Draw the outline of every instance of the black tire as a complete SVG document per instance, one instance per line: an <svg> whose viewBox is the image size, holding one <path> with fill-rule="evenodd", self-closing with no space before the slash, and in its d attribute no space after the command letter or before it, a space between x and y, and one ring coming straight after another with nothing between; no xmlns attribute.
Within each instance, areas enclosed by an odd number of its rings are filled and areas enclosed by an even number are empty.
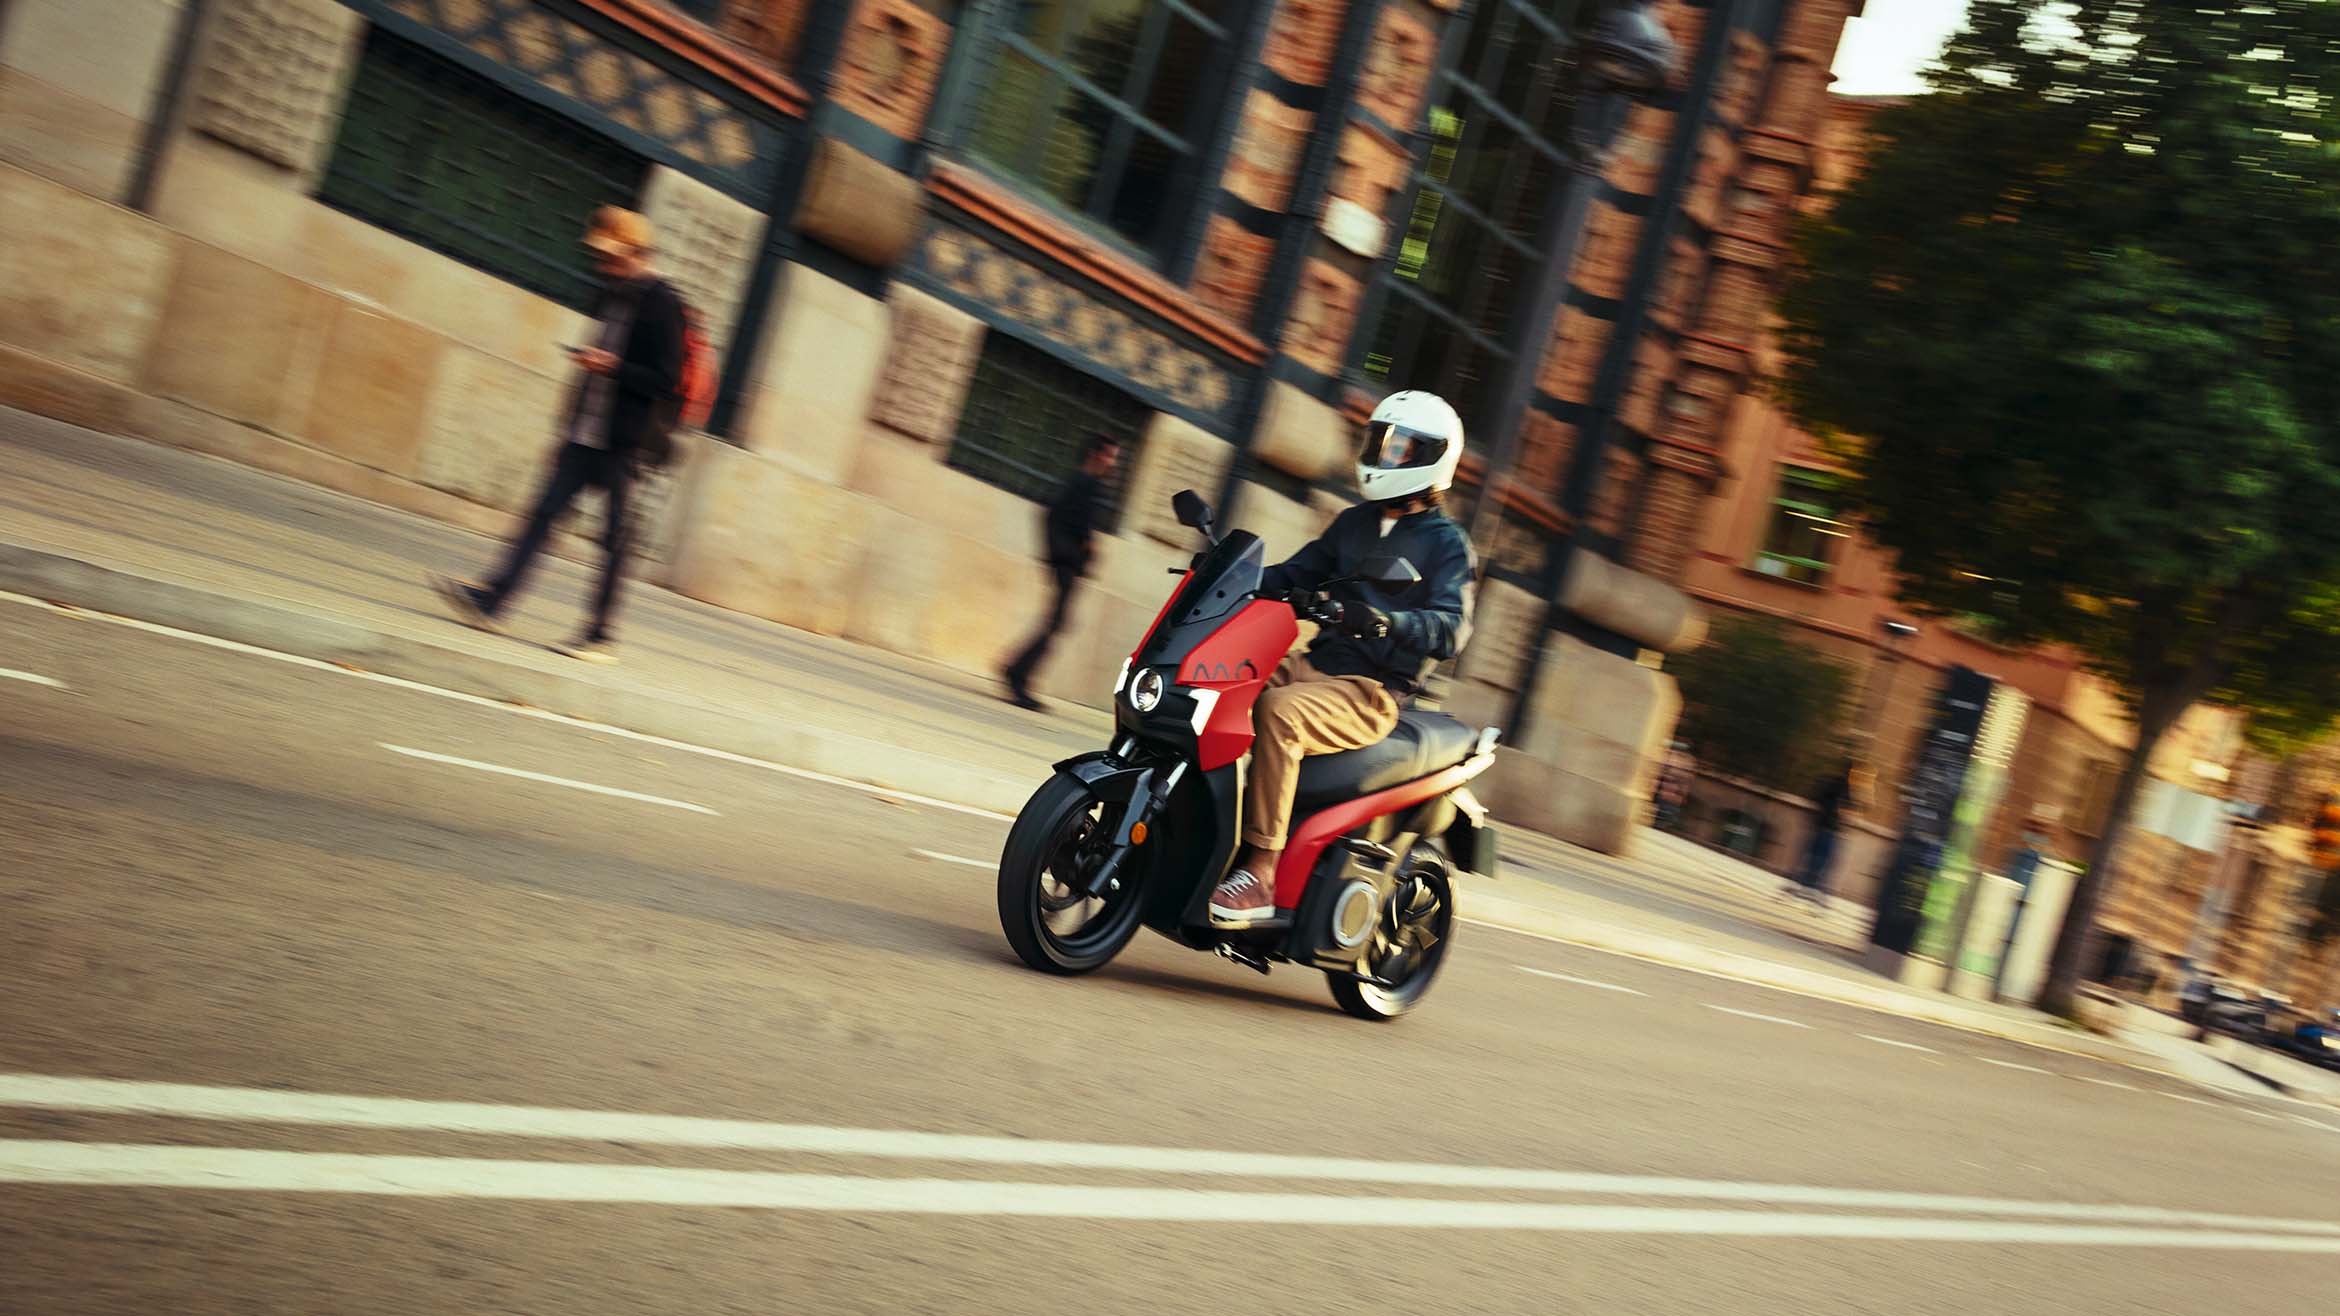
<svg viewBox="0 0 2340 1316"><path fill-rule="evenodd" d="M1039 789L1016 818L1004 847L997 885L997 901L1002 931L1020 959L1034 969L1061 975L1086 974L1113 960L1134 934L1142 918L1145 851L1132 854L1118 873L1120 889L1100 900L1071 899L1070 879L1102 858L1103 848L1096 844L1099 829L1111 827L1105 807L1079 780L1058 774Z"/></svg>
<svg viewBox="0 0 2340 1316"><path fill-rule="evenodd" d="M1359 966L1389 981L1388 987L1346 973L1326 972L1333 998L1347 1014L1367 1021L1389 1022L1413 1010L1425 996L1441 968L1452 941L1455 918L1452 870L1442 853L1425 841L1413 847L1400 871L1400 882Z"/></svg>

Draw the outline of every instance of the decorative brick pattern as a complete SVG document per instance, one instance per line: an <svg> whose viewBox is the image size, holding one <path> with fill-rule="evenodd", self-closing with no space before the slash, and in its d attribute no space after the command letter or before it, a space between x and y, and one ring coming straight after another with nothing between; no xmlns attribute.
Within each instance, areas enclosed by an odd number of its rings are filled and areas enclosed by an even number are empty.
<svg viewBox="0 0 2340 1316"><path fill-rule="evenodd" d="M1318 257L1308 260L1283 339L1284 351L1295 361L1327 376L1340 374L1362 297L1362 281L1336 264Z"/></svg>
<svg viewBox="0 0 2340 1316"><path fill-rule="evenodd" d="M1379 218L1388 216L1394 196L1406 186L1412 161L1409 153L1359 124L1346 126L1337 154L1338 163L1332 184L1332 195L1355 203Z"/></svg>
<svg viewBox="0 0 2340 1316"><path fill-rule="evenodd" d="M759 211L671 168L655 168L646 190L643 212L653 225L658 240L660 267L703 317L705 331L719 358L735 327L766 221Z"/></svg>
<svg viewBox="0 0 2340 1316"><path fill-rule="evenodd" d="M708 90L680 81L650 59L611 44L596 31L537 6L533 0L385 0L393 12L452 37L477 54L534 76L544 87L578 101L618 123L666 143L685 156L731 177L744 190L766 186L766 176L752 167L778 151L777 133Z"/></svg>
<svg viewBox="0 0 2340 1316"><path fill-rule="evenodd" d="M1652 468L1636 535L1627 553L1632 567L1670 583L1678 583L1697 543L1706 497L1705 483L1691 473L1662 464Z"/></svg>
<svg viewBox="0 0 2340 1316"><path fill-rule="evenodd" d="M1268 68L1287 81L1308 86L1321 86L1326 80L1329 64L1347 12L1347 0L1280 0L1261 57Z"/></svg>
<svg viewBox="0 0 2340 1316"><path fill-rule="evenodd" d="M1538 375L1538 388L1552 397L1580 401L1586 400L1601 356L1605 350L1613 328L1612 322L1595 318L1571 304L1563 307Z"/></svg>
<svg viewBox="0 0 2340 1316"><path fill-rule="evenodd" d="M1359 103L1400 132L1411 132L1418 126L1436 53L1436 39L1427 21L1400 3L1384 5L1370 46L1359 84Z"/></svg>
<svg viewBox="0 0 2340 1316"><path fill-rule="evenodd" d="M1733 124L1743 125L1748 123L1762 89L1771 52L1764 43L1742 30L1732 34L1729 60L1715 94L1714 104L1720 117Z"/></svg>
<svg viewBox="0 0 2340 1316"><path fill-rule="evenodd" d="M858 0L849 26L832 94L839 104L898 137L913 138L919 135L932 101L951 36L950 24L909 0Z"/></svg>
<svg viewBox="0 0 2340 1316"><path fill-rule="evenodd" d="M192 119L197 129L277 165L305 175L317 166L333 124L354 60L363 20L334 0L227 0L218 14L207 67Z"/></svg>
<svg viewBox="0 0 2340 1316"><path fill-rule="evenodd" d="M1239 322L1247 322L1273 255L1274 243L1271 237L1254 233L1227 216L1214 216L1208 227L1194 285L1195 293L1206 305Z"/></svg>
<svg viewBox="0 0 2340 1316"><path fill-rule="evenodd" d="M1192 411L1212 421L1224 421L1235 389L1224 363L1187 346L1112 303L1090 295L972 232L937 224L922 239L913 260L918 272L949 296L962 300L1084 358L1134 391Z"/></svg>
<svg viewBox="0 0 2340 1316"><path fill-rule="evenodd" d="M1525 413L1511 479L1519 487L1556 501L1561 495L1578 433L1576 427L1531 406Z"/></svg>
<svg viewBox="0 0 2340 1316"><path fill-rule="evenodd" d="M1629 278L1641 227L1641 220L1604 202L1596 202L1589 217L1573 280L1577 286L1592 296L1614 300L1622 297Z"/></svg>
<svg viewBox="0 0 2340 1316"><path fill-rule="evenodd" d="M1254 88L1249 95L1224 181L1226 190L1259 209L1281 211L1287 203L1313 117L1309 112L1289 106L1264 90Z"/></svg>
<svg viewBox="0 0 2340 1316"><path fill-rule="evenodd" d="M731 0L723 12L719 29L724 36L750 49L776 67L785 69L793 64L810 0Z"/></svg>
<svg viewBox="0 0 2340 1316"><path fill-rule="evenodd" d="M889 347L870 415L878 423L930 444L947 445L954 437L979 358L985 330L981 322L927 294L897 282L888 292L891 314Z"/></svg>
<svg viewBox="0 0 2340 1316"><path fill-rule="evenodd" d="M1603 471L1590 509L1590 519L1595 528L1608 535L1620 537L1627 522L1642 474L1642 460L1627 447L1614 443L1604 451Z"/></svg>
<svg viewBox="0 0 2340 1316"><path fill-rule="evenodd" d="M1678 331L1685 323L1684 317L1703 271L1703 255L1698 245L1688 239L1678 238L1670 245L1668 261L1653 291L1652 314L1661 325Z"/></svg>

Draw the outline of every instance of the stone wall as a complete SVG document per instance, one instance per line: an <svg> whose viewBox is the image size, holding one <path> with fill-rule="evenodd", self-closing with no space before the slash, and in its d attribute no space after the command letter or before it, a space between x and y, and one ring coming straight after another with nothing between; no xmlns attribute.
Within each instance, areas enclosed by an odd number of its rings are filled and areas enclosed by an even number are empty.
<svg viewBox="0 0 2340 1316"><path fill-rule="evenodd" d="M108 200L122 200L135 165L145 122L186 0L13 0L6 8L5 48L0 50L0 160Z"/></svg>

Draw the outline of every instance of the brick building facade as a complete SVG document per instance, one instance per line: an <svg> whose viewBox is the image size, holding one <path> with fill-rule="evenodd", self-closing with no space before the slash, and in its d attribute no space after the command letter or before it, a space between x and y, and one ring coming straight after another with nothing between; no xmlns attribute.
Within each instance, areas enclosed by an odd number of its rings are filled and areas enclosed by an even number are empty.
<svg viewBox="0 0 2340 1316"><path fill-rule="evenodd" d="M679 591L759 616L986 670L1037 586L1033 509L1087 431L1120 433L1135 452L1093 600L1052 680L1059 695L1096 702L1188 542L1165 503L1182 486L1234 497L1236 518L1286 551L1344 505L1355 428L1376 395L1402 386L1442 391L1478 429L1461 504L1497 488L1479 636L1453 696L1459 711L1499 720L1539 645L1565 647L1536 690L1553 717L1508 767L1514 811L1562 833L1614 846L1631 830L1675 704L1654 664L1547 634L1540 583L1570 526L1559 505L1588 388L1630 285L1647 282L1653 308L1592 504L1608 557L1637 568L1570 588L1653 651L1696 631L1679 599L1702 506L1725 476L1721 436L1753 372L1788 219L1812 180L1831 57L1855 0L1662 0L1655 8L1683 55L1675 85L1634 110L1608 155L1559 315L1531 324L1528 290L1553 254L1535 245L1576 164L1574 51L1600 0L129 0L136 37L79 0L19 0L0 35L0 121L5 121L0 400L228 455L492 530L522 501L564 379L558 350L591 290L574 243L581 215L603 201L643 208L665 234L663 264L710 318L726 369L712 433L656 512L655 573ZM1510 372L1532 368L1536 385L1515 458L1490 474L1495 399ZM1686 188L1659 199L1660 165L1677 142L1691 149ZM186 12L205 16L183 71L170 36ZM1636 269L1667 199L1663 270ZM160 161L141 213L124 212L147 158Z"/></svg>

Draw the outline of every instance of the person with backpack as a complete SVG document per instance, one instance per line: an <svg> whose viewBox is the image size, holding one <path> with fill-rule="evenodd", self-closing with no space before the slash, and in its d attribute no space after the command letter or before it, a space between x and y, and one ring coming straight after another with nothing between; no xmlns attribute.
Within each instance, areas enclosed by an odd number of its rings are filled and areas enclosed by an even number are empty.
<svg viewBox="0 0 2340 1316"><path fill-rule="evenodd" d="M612 622L631 542L630 497L646 470L662 467L672 458L674 428L703 422L712 393L709 353L679 292L653 271L654 235L645 217L618 207L597 210L583 241L604 284L594 309L588 345L566 348L579 372L560 417L557 448L547 479L522 534L511 544L500 569L485 585L440 578L434 585L463 622L489 631L520 588L558 520L588 487L606 494L605 561L588 625L578 641L559 650L583 662L616 662Z"/></svg>

